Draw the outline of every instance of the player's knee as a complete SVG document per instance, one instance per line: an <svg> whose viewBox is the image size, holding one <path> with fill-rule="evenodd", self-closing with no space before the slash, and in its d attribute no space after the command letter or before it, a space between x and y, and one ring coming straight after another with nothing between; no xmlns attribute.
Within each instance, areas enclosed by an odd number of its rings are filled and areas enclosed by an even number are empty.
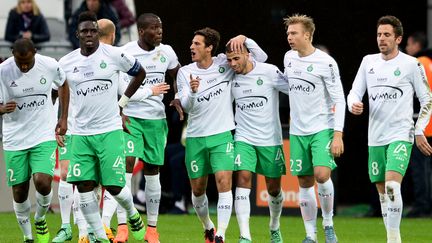
<svg viewBox="0 0 432 243"><path fill-rule="evenodd" d="M106 186L105 188L111 195L115 196L117 195L121 192L122 188L123 187L115 186Z"/></svg>
<svg viewBox="0 0 432 243"><path fill-rule="evenodd" d="M34 181L35 188L40 194L45 195L49 194L51 191L51 185L50 181L49 183L45 182L47 181L41 180Z"/></svg>
<svg viewBox="0 0 432 243"><path fill-rule="evenodd" d="M143 170L145 175L155 175L159 173L159 167L158 165L154 165L147 163L145 163Z"/></svg>
<svg viewBox="0 0 432 243"><path fill-rule="evenodd" d="M192 188L192 192L195 197L198 197L202 195L206 192L206 188Z"/></svg>
<svg viewBox="0 0 432 243"><path fill-rule="evenodd" d="M314 173L315 180L319 183L324 183L329 180L330 176L330 173L326 172L328 171L319 170Z"/></svg>
<svg viewBox="0 0 432 243"><path fill-rule="evenodd" d="M246 188L251 188L251 176L247 173L237 173L236 176L236 185L237 187Z"/></svg>
<svg viewBox="0 0 432 243"><path fill-rule="evenodd" d="M83 193L93 191L93 190L96 186L96 185L95 181L81 181L76 184L78 191L78 192Z"/></svg>
<svg viewBox="0 0 432 243"><path fill-rule="evenodd" d="M385 184L385 191L390 201L394 201L396 196L400 194L400 187L401 187L400 183L399 183L395 181L387 181Z"/></svg>
<svg viewBox="0 0 432 243"><path fill-rule="evenodd" d="M279 195L281 191L281 188L277 186L268 186L268 189L267 190L269 195L272 195L270 196L275 197Z"/></svg>
<svg viewBox="0 0 432 243"><path fill-rule="evenodd" d="M232 181L231 177L228 177L224 176L216 179L216 180L218 191L225 191L230 190L232 185Z"/></svg>

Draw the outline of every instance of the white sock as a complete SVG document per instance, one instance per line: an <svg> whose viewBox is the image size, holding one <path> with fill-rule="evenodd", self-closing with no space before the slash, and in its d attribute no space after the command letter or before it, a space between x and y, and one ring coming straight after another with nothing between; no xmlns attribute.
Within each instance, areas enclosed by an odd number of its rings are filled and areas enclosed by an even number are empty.
<svg viewBox="0 0 432 243"><path fill-rule="evenodd" d="M386 194L383 194L379 193L379 197L381 208L382 216L385 228L387 229L387 208L388 198Z"/></svg>
<svg viewBox="0 0 432 243"><path fill-rule="evenodd" d="M161 195L161 187L159 179L159 174L155 175L145 175L146 183L145 189L146 201L147 220L147 224L151 226L156 226L157 224L159 210Z"/></svg>
<svg viewBox="0 0 432 243"><path fill-rule="evenodd" d="M209 216L208 201L206 194L196 197L192 192L192 204L196 213L200 220L203 225L204 229L209 230L215 227Z"/></svg>
<svg viewBox="0 0 432 243"><path fill-rule="evenodd" d="M111 194L106 190L104 192L103 201L102 220L103 224L107 227L110 228L110 222L117 208L118 204L117 202Z"/></svg>
<svg viewBox="0 0 432 243"><path fill-rule="evenodd" d="M49 194L45 196L36 191L35 193L36 199L36 212L34 217L36 221L44 218L49 207L52 199L52 189Z"/></svg>
<svg viewBox="0 0 432 243"><path fill-rule="evenodd" d="M184 211L186 211L185 200L183 196L181 199L182 200L176 201L175 200L174 206Z"/></svg>
<svg viewBox="0 0 432 243"><path fill-rule="evenodd" d="M234 203L236 215L240 231L240 236L247 239L251 240L250 227L249 228L250 210L250 201L249 197L251 189L247 188L244 188L236 187L235 198Z"/></svg>
<svg viewBox="0 0 432 243"><path fill-rule="evenodd" d="M73 196L73 185L62 180L60 180L58 190L58 195L60 210L62 222L62 224L70 224L70 216L74 199Z"/></svg>
<svg viewBox="0 0 432 243"><path fill-rule="evenodd" d="M82 213L90 227L91 227L97 238L103 239L107 239L107 238L102 222L99 212L98 202L95 194L94 191L89 191L91 192L80 193L80 206Z"/></svg>
<svg viewBox="0 0 432 243"><path fill-rule="evenodd" d="M119 205L117 207L117 220L118 224L126 224L127 222L127 214L125 209ZM131 189L131 187L132 173L127 173L125 174L126 180L126 184L127 188Z"/></svg>
<svg viewBox="0 0 432 243"><path fill-rule="evenodd" d="M322 214L323 218L322 224L324 227L329 226L333 226L333 216L334 194L334 187L331 179L330 179L325 182L321 184L322 183L317 183L318 185L318 195L321 207Z"/></svg>
<svg viewBox="0 0 432 243"><path fill-rule="evenodd" d="M24 236L28 239L33 239L32 234L32 228L30 220L30 215L31 203L29 199L27 197L27 200L22 203L17 203L13 200L13 206L18 223Z"/></svg>
<svg viewBox="0 0 432 243"><path fill-rule="evenodd" d="M138 212L134 206L133 202L133 198L130 190L126 185L125 188L124 186L118 195L112 196L115 198L119 205L123 207L126 211L128 217L130 217L137 213L139 213Z"/></svg>
<svg viewBox="0 0 432 243"><path fill-rule="evenodd" d="M139 201L143 203L147 201L146 200L145 191L140 189L140 191L139 189L136 195Z"/></svg>
<svg viewBox="0 0 432 243"><path fill-rule="evenodd" d="M316 228L317 213L318 209L317 208L317 204L314 187L306 188L299 187L300 191L299 190L299 195L300 207L303 220L307 236L316 241L317 227Z"/></svg>
<svg viewBox="0 0 432 243"><path fill-rule="evenodd" d="M387 224L388 232L395 232L399 234L401 218L403 206L402 198L401 193L401 184L395 181L389 181L385 183L385 188L388 199L387 208Z"/></svg>
<svg viewBox="0 0 432 243"><path fill-rule="evenodd" d="M219 196L217 206L217 215L218 223L216 235L221 236L224 240L226 230L229 224L230 218L232 213L232 209L233 199L232 191L230 189L230 191L219 193Z"/></svg>
<svg viewBox="0 0 432 243"><path fill-rule="evenodd" d="M280 218L282 211L284 197L281 189L279 194L275 197L269 195L268 200L270 215L270 220L269 227L271 231L279 230L280 226Z"/></svg>
<svg viewBox="0 0 432 243"><path fill-rule="evenodd" d="M79 206L80 199L79 201L80 196L78 191L79 190L75 189L74 194L73 208L74 222L77 226L79 231L79 237L86 236L88 233L87 229L88 227L87 223L83 215Z"/></svg>

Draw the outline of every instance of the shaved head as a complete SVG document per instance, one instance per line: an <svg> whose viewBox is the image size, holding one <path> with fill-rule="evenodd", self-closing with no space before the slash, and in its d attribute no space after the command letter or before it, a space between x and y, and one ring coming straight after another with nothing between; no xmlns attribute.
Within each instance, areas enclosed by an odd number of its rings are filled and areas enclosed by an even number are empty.
<svg viewBox="0 0 432 243"><path fill-rule="evenodd" d="M115 39L115 34L116 28L114 24L111 20L107 19L101 19L97 21L99 28L99 38L102 43L108 44L112 45L114 43Z"/></svg>

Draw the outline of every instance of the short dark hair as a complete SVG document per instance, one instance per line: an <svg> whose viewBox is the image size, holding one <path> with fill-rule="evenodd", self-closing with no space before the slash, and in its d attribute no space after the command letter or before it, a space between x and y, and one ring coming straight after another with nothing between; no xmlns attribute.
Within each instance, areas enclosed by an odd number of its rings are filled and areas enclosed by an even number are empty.
<svg viewBox="0 0 432 243"><path fill-rule="evenodd" d="M428 41L425 33L421 31L417 31L419 32L415 32L408 37L411 37L412 39L415 43L419 43L421 47L421 49L423 49L427 48L428 44Z"/></svg>
<svg viewBox="0 0 432 243"><path fill-rule="evenodd" d="M211 54L213 57L217 52L218 47L220 40L220 36L219 32L211 28L207 27L202 29L201 29L194 32L194 35L200 35L204 37L204 42L206 47L212 45L213 47Z"/></svg>
<svg viewBox="0 0 432 243"><path fill-rule="evenodd" d="M231 53L235 50L232 49L230 44L227 44L225 47L225 53ZM243 47L246 52L249 53L249 51L245 44L243 42Z"/></svg>
<svg viewBox="0 0 432 243"><path fill-rule="evenodd" d="M96 14L90 11L86 11L84 12L83 12L79 15L78 20L78 25L83 22L88 21L97 22L97 18Z"/></svg>
<svg viewBox="0 0 432 243"><path fill-rule="evenodd" d="M35 53L36 51L33 41L29 39L25 38L20 38L15 41L12 47L12 53L22 55L26 55L30 52Z"/></svg>
<svg viewBox="0 0 432 243"><path fill-rule="evenodd" d="M156 14L150 13L144 13L140 15L137 20L137 25L138 29L143 28L147 28L150 22L149 23L149 19L161 19Z"/></svg>
<svg viewBox="0 0 432 243"><path fill-rule="evenodd" d="M387 25L387 24L392 26L394 30L395 36L396 37L403 36L403 27L401 22L397 17L389 15L387 15L380 18L377 23L377 28L381 25Z"/></svg>

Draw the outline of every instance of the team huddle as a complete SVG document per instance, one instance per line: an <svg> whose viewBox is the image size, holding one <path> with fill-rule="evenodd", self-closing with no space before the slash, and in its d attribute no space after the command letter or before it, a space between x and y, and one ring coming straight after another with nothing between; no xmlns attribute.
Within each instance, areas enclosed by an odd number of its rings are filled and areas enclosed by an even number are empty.
<svg viewBox="0 0 432 243"><path fill-rule="evenodd" d="M98 21L92 12L84 12L79 16L77 34L81 46L59 60L37 54L31 40L21 38L13 44L12 57L0 64L0 112L3 116L3 142L8 185L12 187L14 210L25 242L34 242L30 217L29 183L32 176L36 191L36 211L34 218L37 242L50 242L50 235L45 216L53 195L51 187L57 151L61 170L58 196L63 224L51 242L72 241L71 210L79 231L79 242L127 242L130 232L134 239L151 243L160 242L157 227L161 194L159 168L164 162L164 152L168 131L162 94L174 91L175 99L170 103L178 110L181 120L187 114L185 162L192 190L192 205L204 229L205 243L223 243L234 205L240 231L239 242L253 242L249 227L251 190L253 172L265 176L270 216L269 242L283 243L280 220L284 198L281 188L281 178L286 172L279 115L279 91L289 95L290 105L290 173L298 177L300 209L306 233L303 243L317 242L317 199L322 207L322 224L326 243L338 242L333 221L334 193L331 171L336 168L335 159L344 153L343 133L346 104L353 115L363 114L363 96L367 90L369 101L369 177L378 190L388 243L401 243L400 226L402 210L401 183L407 168L414 140L422 153L430 156L432 149L423 134L432 112L432 95L422 66L416 59L397 50L403 35L402 23L394 16L382 16L377 23L377 40L380 53L364 56L346 103L336 60L312 45L315 28L312 18L297 14L283 19L287 29L287 41L292 49L285 54L283 73L275 65L264 63L268 56L255 41L240 34L225 44L225 53L216 55L221 35L214 29L206 28L195 31L190 48L192 63L182 67L172 47L162 43L162 23L159 17L151 13L142 14L137 21L139 40L114 48L115 28L112 22L103 19ZM130 188L133 168L137 158L144 162L147 227L134 205ZM210 218L206 189L209 174L214 174L218 193L216 226ZM412 119L414 92L422 105L415 127ZM100 185L105 189L104 204L101 214L95 190ZM110 231L110 221L116 210L118 221L117 236ZM166 72L174 79L173 90L165 81ZM58 97L59 113L52 105ZM315 182L318 189L318 199L315 194ZM232 190L234 177L234 198Z"/></svg>

